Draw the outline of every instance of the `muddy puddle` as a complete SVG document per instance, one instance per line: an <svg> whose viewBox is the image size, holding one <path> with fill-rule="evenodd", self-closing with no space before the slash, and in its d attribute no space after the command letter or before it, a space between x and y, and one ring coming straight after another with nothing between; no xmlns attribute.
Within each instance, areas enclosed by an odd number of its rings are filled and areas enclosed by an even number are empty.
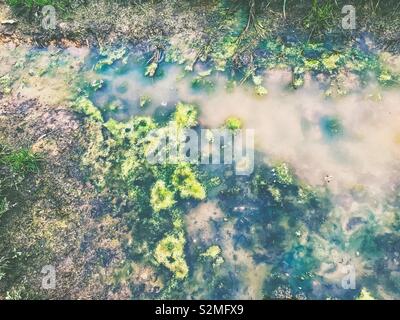
<svg viewBox="0 0 400 320"><path fill-rule="evenodd" d="M303 210L299 199L287 206L283 190L269 189L278 205L257 195L247 196L244 192L225 198L216 194L188 209L184 220L188 243L187 250L188 264L192 267L190 297L262 299L266 295L301 298L306 294L317 298L338 297L351 297L351 293L342 288L342 266L352 265L357 271L357 276L369 283L377 276L373 268L375 260L360 256L360 242L369 232L367 227L385 229L393 218L393 212L386 206L396 194L399 182L400 134L400 93L398 89L385 88L378 84L377 75L372 75L368 84L362 84L352 72L344 73L342 86L349 90L345 95L329 96L330 85L324 77L306 75L304 85L295 90L291 87L292 71L286 68L267 70L257 76L269 93L257 94L252 85L236 83L232 87L232 80L224 73L213 71L208 64L197 64L193 72L186 72L183 66L162 63L155 78L144 77L144 61L131 58L114 62L100 70L96 70L96 55L88 50L73 48L63 51L56 49L31 52L19 50L20 56L6 52L15 52L16 48L3 47L1 53L0 75L11 73L15 79L11 90L22 95L41 99L48 104L71 103L81 82L92 83L96 89L90 92L89 98L102 113L105 120L114 119L124 122L135 116L148 115L158 119L168 118L179 101L196 104L199 110L199 123L202 128L219 129L228 118L233 116L241 119L244 129L251 129L255 131L256 165L270 167L284 162L293 172L302 188L309 188L328 195L331 206L326 210L318 203ZM220 247L221 253L213 259L214 269L206 269L196 265L194 251L212 245ZM297 210L310 213L311 219L319 219L318 212L325 210L316 230L310 230L308 220L296 219ZM254 175L237 179L231 176L226 180L245 190L252 188ZM203 283L211 272L217 272L217 281L209 286ZM229 284L228 288L218 289L218 281ZM372 246L365 249L371 256L376 248ZM224 264L224 269L215 271L218 264ZM352 238L354 230L360 233ZM226 177L225 170L219 177Z"/></svg>

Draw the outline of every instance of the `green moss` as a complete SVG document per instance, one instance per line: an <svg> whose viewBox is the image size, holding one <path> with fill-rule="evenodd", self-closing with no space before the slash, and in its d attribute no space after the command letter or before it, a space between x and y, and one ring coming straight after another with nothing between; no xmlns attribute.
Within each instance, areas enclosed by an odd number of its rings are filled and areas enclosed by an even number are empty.
<svg viewBox="0 0 400 320"><path fill-rule="evenodd" d="M154 255L155 258L158 263L163 265L169 269L173 273L177 279L183 279L188 275L189 269L186 263L185 258L184 252L185 240L183 233L179 233L178 235L172 234L167 236L159 242L155 250Z"/></svg>
<svg viewBox="0 0 400 320"><path fill-rule="evenodd" d="M213 259L217 257L221 252L221 250L219 246L216 245L209 247L205 252L200 255L200 256L213 258Z"/></svg>
<svg viewBox="0 0 400 320"><path fill-rule="evenodd" d="M268 190L272 196L273 198L276 202L280 202L282 199L281 193L279 189L275 187L271 186L270 187L269 185Z"/></svg>
<svg viewBox="0 0 400 320"><path fill-rule="evenodd" d="M228 60L233 57L238 47L238 38L235 36L228 35L224 37L223 38L223 39L215 45L215 49L211 54L212 57L215 64L215 66L216 70L220 71L224 71Z"/></svg>
<svg viewBox="0 0 400 320"><path fill-rule="evenodd" d="M89 99L85 97L79 97L75 102L73 106L78 112L81 112L93 119L98 121L103 122L103 118L101 114L101 113Z"/></svg>
<svg viewBox="0 0 400 320"><path fill-rule="evenodd" d="M12 84L10 76L8 74L1 77L0 78L0 92L4 94L10 94L12 89L11 88L11 84Z"/></svg>
<svg viewBox="0 0 400 320"><path fill-rule="evenodd" d="M256 95L261 97L266 95L268 94L268 90L264 87L260 85L259 85L255 87L255 91L254 91Z"/></svg>
<svg viewBox="0 0 400 320"><path fill-rule="evenodd" d="M107 49L102 48L100 52L101 59L100 57L99 61L96 64L94 68L96 71L100 71L104 69L106 66L110 66L116 62L116 61L121 59L125 56L126 52L126 49L124 48L115 49L111 48Z"/></svg>
<svg viewBox="0 0 400 320"><path fill-rule="evenodd" d="M204 188L197 179L195 174L188 164L180 164L175 170L172 177L172 182L174 186L179 192L182 198L192 198L202 200L206 197L206 193Z"/></svg>
<svg viewBox="0 0 400 320"><path fill-rule="evenodd" d="M126 132L125 129L127 125L125 123L117 121L114 119L109 119L104 125L110 132L115 139L121 143L126 136Z"/></svg>
<svg viewBox="0 0 400 320"><path fill-rule="evenodd" d="M373 296L371 294L366 288L362 288L362 289L359 296L358 296L356 300L375 300Z"/></svg>
<svg viewBox="0 0 400 320"><path fill-rule="evenodd" d="M221 255L222 252L220 247L216 245L212 245L214 246L209 247L204 253L200 254L200 257L211 259L212 263L212 266L215 268L221 265L224 261L223 257Z"/></svg>
<svg viewBox="0 0 400 320"><path fill-rule="evenodd" d="M309 70L318 70L320 68L320 64L319 60L315 60L311 59L312 60L306 60L305 63L305 67Z"/></svg>
<svg viewBox="0 0 400 320"><path fill-rule="evenodd" d="M124 152L125 159L122 161L121 166L121 174L124 179L127 179L135 172L139 170L142 164L135 151L133 150L128 150L125 154Z"/></svg>
<svg viewBox="0 0 400 320"><path fill-rule="evenodd" d="M176 105L176 110L173 117L178 127L183 128L188 128L193 127L197 125L198 112L197 108L193 105L180 102Z"/></svg>
<svg viewBox="0 0 400 320"><path fill-rule="evenodd" d="M192 88L196 90L203 90L208 93L210 93L215 89L215 85L213 81L207 78L201 77L196 77L192 80L191 84Z"/></svg>
<svg viewBox="0 0 400 320"><path fill-rule="evenodd" d="M226 120L224 124L224 127L232 131L236 131L242 128L243 124L241 120L242 119L240 119L236 117L230 117L227 119Z"/></svg>
<svg viewBox="0 0 400 320"><path fill-rule="evenodd" d="M160 180L156 182L151 191L151 205L153 209L155 212L159 212L159 211L171 208L175 203L174 197L174 193L167 188L164 181Z"/></svg>
<svg viewBox="0 0 400 320"><path fill-rule="evenodd" d="M304 84L304 75L305 71L303 67L297 66L296 66L293 71L292 80L292 84L295 89L302 87Z"/></svg>
<svg viewBox="0 0 400 320"><path fill-rule="evenodd" d="M338 68L338 63L340 59L340 55L339 54L335 54L327 55L327 54L323 56L322 63L326 70L330 72L331 72Z"/></svg>
<svg viewBox="0 0 400 320"><path fill-rule="evenodd" d="M117 100L115 101L113 101L106 105L105 110L111 112L115 112L122 109L123 107L123 105L121 101Z"/></svg>
<svg viewBox="0 0 400 320"><path fill-rule="evenodd" d="M285 163L283 162L273 167L272 172L273 170L274 175L279 183L286 185L289 185L293 183L294 181L294 179L292 174L290 171L289 166Z"/></svg>

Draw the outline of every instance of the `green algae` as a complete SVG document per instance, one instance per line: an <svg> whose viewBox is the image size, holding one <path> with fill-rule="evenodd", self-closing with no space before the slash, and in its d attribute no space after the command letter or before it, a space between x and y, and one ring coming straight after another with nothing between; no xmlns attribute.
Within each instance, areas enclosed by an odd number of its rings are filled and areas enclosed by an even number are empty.
<svg viewBox="0 0 400 320"><path fill-rule="evenodd" d="M6 75L0 77L0 92L1 92L6 95L11 93L12 89L11 87L12 83L10 75L6 74Z"/></svg>
<svg viewBox="0 0 400 320"><path fill-rule="evenodd" d="M243 127L243 123L242 120L236 117L229 117L229 118L225 120L224 127L225 127L229 130L233 132L234 132L242 128Z"/></svg>
<svg viewBox="0 0 400 320"><path fill-rule="evenodd" d="M283 162L273 167L272 171L278 182L284 185L289 185L293 183L294 182L293 178L293 174L290 171L289 166L285 163Z"/></svg>
<svg viewBox="0 0 400 320"><path fill-rule="evenodd" d="M186 264L184 252L185 239L184 234L180 233L177 235L169 235L160 241L155 250L154 255L158 263L163 265L167 268L174 274L177 279L184 279L187 275L189 271L187 264Z"/></svg>
<svg viewBox="0 0 400 320"><path fill-rule="evenodd" d="M84 114L97 121L103 122L103 118L101 113L99 109L94 105L92 101L85 97L81 97L76 100L76 101L73 106L75 110Z"/></svg>
<svg viewBox="0 0 400 320"><path fill-rule="evenodd" d="M118 49L108 48L101 48L100 53L100 58L94 67L94 70L99 71L103 70L105 67L110 66L116 62L117 61L123 59L126 55L126 48L123 47Z"/></svg>
<svg viewBox="0 0 400 320"><path fill-rule="evenodd" d="M171 208L175 203L174 197L174 193L167 188L164 181L160 180L156 182L151 191L151 205L155 212L159 212L159 211Z"/></svg>
<svg viewBox="0 0 400 320"><path fill-rule="evenodd" d="M196 199L201 200L205 199L206 195L206 191L199 181L197 180L196 175L189 165L185 164L179 164L173 174L172 179L172 183L179 193L182 198L192 198Z"/></svg>
<svg viewBox="0 0 400 320"><path fill-rule="evenodd" d="M173 118L179 128L188 128L193 127L197 125L198 111L197 107L193 105L180 102L176 105L176 109L174 113Z"/></svg>
<svg viewBox="0 0 400 320"><path fill-rule="evenodd" d="M371 294L366 288L362 288L362 289L359 296L358 295L357 300L375 300Z"/></svg>

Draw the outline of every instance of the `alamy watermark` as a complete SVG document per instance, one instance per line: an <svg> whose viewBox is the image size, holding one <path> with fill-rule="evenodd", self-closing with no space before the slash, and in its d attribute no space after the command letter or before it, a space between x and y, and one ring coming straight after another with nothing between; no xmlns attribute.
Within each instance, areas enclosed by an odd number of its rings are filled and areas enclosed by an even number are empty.
<svg viewBox="0 0 400 320"><path fill-rule="evenodd" d="M42 277L42 281L41 288L47 290L56 288L56 271L54 266L50 265L47 265L42 268L41 273L45 275Z"/></svg>
<svg viewBox="0 0 400 320"><path fill-rule="evenodd" d="M47 5L42 8L42 15L43 17L41 21L41 25L43 29L48 30L52 30L56 29L56 22L57 24L56 15L56 9L53 7L55 6Z"/></svg>
<svg viewBox="0 0 400 320"><path fill-rule="evenodd" d="M237 130L233 131L228 129L202 129L198 131L192 129L172 128L153 129L146 137L147 143L147 148L146 157L148 162L152 164L160 163L163 164L167 163L176 164L184 162L199 164L234 164L236 175L250 175L254 169L254 129Z"/></svg>
<svg viewBox="0 0 400 320"><path fill-rule="evenodd" d="M352 289L352 290L356 289L356 271L354 266L350 265L347 265L343 266L341 271L346 275L342 278L342 280L341 284L343 289L347 290Z"/></svg>
<svg viewBox="0 0 400 320"><path fill-rule="evenodd" d="M346 5L342 7L342 11L340 12L345 15L342 19L342 28L346 30L352 30L356 29L356 10L354 6L352 5Z"/></svg>

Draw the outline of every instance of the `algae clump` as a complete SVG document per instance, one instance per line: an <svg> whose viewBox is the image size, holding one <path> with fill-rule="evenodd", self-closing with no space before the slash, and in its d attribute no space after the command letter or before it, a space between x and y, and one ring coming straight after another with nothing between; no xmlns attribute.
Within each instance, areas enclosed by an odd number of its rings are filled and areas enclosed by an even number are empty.
<svg viewBox="0 0 400 320"><path fill-rule="evenodd" d="M151 205L154 211L157 212L170 208L175 204L174 195L174 193L167 188L164 181L160 180L156 182L151 191Z"/></svg>
<svg viewBox="0 0 400 320"><path fill-rule="evenodd" d="M174 274L177 279L183 279L188 275L189 269L185 260L184 252L185 238L181 232L177 235L168 235L158 243L154 253L154 257L158 263L163 265L169 269Z"/></svg>
<svg viewBox="0 0 400 320"><path fill-rule="evenodd" d="M193 105L180 102L176 105L176 110L174 114L174 119L178 127L183 128L188 128L196 126L198 122L197 123L198 112L197 108Z"/></svg>
<svg viewBox="0 0 400 320"><path fill-rule="evenodd" d="M375 300L373 296L371 294L366 288L362 288L362 289L359 296L358 296L356 300Z"/></svg>
<svg viewBox="0 0 400 320"><path fill-rule="evenodd" d="M81 112L95 120L102 122L103 122L103 118L100 111L96 108L96 107L88 98L84 97L79 97L74 105L75 109L79 112Z"/></svg>
<svg viewBox="0 0 400 320"><path fill-rule="evenodd" d="M284 185L289 185L293 184L294 180L289 168L287 164L285 163L281 163L277 165L272 169L272 170L278 182Z"/></svg>
<svg viewBox="0 0 400 320"><path fill-rule="evenodd" d="M220 246L214 245L210 247L205 251L205 252L200 255L204 257L216 258L221 252Z"/></svg>
<svg viewBox="0 0 400 320"><path fill-rule="evenodd" d="M204 188L201 184L197 179L195 174L188 164L180 164L176 169L173 174L172 178L172 182L174 186L179 192L182 198L189 198L191 197L195 199L202 200L206 197L206 193Z"/></svg>
<svg viewBox="0 0 400 320"><path fill-rule="evenodd" d="M97 72L101 70L106 66L110 66L116 61L121 59L125 56L126 52L126 48L122 48L118 49L103 49L99 52L102 57L96 64L94 68Z"/></svg>
<svg viewBox="0 0 400 320"><path fill-rule="evenodd" d="M227 119L226 120L224 124L224 127L231 131L236 131L242 128L243 127L243 123L242 123L241 119L240 119L236 117L230 117Z"/></svg>

